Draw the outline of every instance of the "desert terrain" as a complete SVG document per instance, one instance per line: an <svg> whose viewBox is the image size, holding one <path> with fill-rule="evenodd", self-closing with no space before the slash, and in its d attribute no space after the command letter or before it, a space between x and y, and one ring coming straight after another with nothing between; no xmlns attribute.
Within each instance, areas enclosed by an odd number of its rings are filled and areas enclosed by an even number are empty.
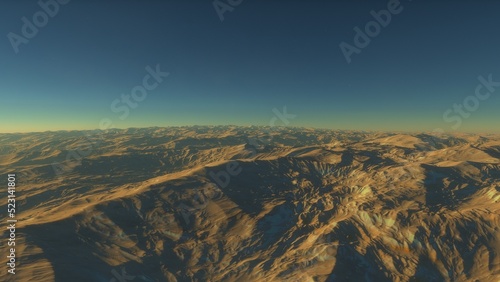
<svg viewBox="0 0 500 282"><path fill-rule="evenodd" d="M15 173L17 178L16 275L11 275L6 272L8 230L3 230L0 261L4 268L0 275L2 281L330 281L500 281L500 135L365 132L281 127L193 126L187 127L114 129L103 131L70 131L0 134L0 176ZM8 219L4 210L0 220L5 223ZM2 202L7 204L6 193L2 193Z"/></svg>

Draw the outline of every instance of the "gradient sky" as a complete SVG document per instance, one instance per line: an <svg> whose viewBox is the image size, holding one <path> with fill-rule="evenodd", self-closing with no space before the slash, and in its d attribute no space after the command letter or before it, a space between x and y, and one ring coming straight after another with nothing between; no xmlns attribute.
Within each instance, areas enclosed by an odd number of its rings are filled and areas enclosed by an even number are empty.
<svg viewBox="0 0 500 282"><path fill-rule="evenodd" d="M2 39L0 43L1 64L0 77L2 109L0 113L0 132L12 132L99 128L100 119L108 118L119 128L150 126L235 124L240 125L268 125L274 115L271 109L286 106L289 113L297 115L288 125L340 129L390 130L432 130L438 127L446 131L488 131L499 132L500 86L465 119L454 112L448 115L455 121L443 121L443 114L455 104L462 104L465 98L474 94L479 81L476 77L492 75L494 81L500 81L500 37L498 33L500 1L401 1L402 12L392 16L391 22L358 54L352 55L352 63L347 62L339 47L343 41L352 45L356 26L362 29L372 19L371 10L387 9L387 1L244 1L220 20L211 1L73 1L61 6L57 14L26 44L20 44L17 55L7 36L11 32L22 35L22 16L32 20L35 13L41 10L37 1L2 1L0 12ZM142 83L146 66L157 66L171 74L123 119L109 108L113 101ZM462 119L462 125L456 126L456 118Z"/></svg>

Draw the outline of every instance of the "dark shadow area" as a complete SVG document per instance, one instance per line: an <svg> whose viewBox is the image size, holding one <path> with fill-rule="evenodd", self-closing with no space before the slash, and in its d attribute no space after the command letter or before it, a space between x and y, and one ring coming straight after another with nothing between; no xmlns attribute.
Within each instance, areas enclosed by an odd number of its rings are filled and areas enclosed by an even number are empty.
<svg viewBox="0 0 500 282"><path fill-rule="evenodd" d="M341 156L341 160L337 165L338 167L351 166L353 162L354 158L354 152L351 150L347 150L343 152Z"/></svg>
<svg viewBox="0 0 500 282"><path fill-rule="evenodd" d="M357 281L391 281L386 278L378 267L378 265L374 265L373 260L368 259L363 255L358 252L355 248L359 243L356 239L362 237L357 228L351 222L343 221L338 224L336 229L331 233L326 236L333 242L338 241L338 245L335 265L327 280L325 281Z"/></svg>
<svg viewBox="0 0 500 282"><path fill-rule="evenodd" d="M83 159L80 166L75 168L73 172L83 175L102 175L103 173L112 174L119 176L130 173L142 175L150 175L154 172L156 172L161 165L159 158L154 155L147 155L137 153L139 154L119 155L107 157L100 157L96 159L88 160L90 159Z"/></svg>
<svg viewBox="0 0 500 282"><path fill-rule="evenodd" d="M493 157L499 159L500 159L500 147L496 146L497 147L491 147L480 149L481 150Z"/></svg>
<svg viewBox="0 0 500 282"><path fill-rule="evenodd" d="M384 276L382 272L379 271L378 266L367 260L364 256L354 249L354 247L349 245L340 245L337 252L335 267L326 281L332 282L343 281L349 282L372 281L392 281Z"/></svg>
<svg viewBox="0 0 500 282"><path fill-rule="evenodd" d="M425 256L420 256L415 274L410 280L412 282L437 282L446 281L435 265Z"/></svg>
<svg viewBox="0 0 500 282"><path fill-rule="evenodd" d="M304 172L300 166L290 158L284 158L273 161L234 162L236 170L241 172L232 175L228 173L226 164L215 167L207 167L206 170L210 180L217 184L224 194L234 202L246 213L250 215L256 215L262 211L262 204L266 201L273 199L285 198L286 192L298 189L296 185L292 184L292 178L288 176L290 170L299 172L302 175L308 175L310 172ZM308 177L313 177L316 175L312 175ZM316 178L320 175L317 173Z"/></svg>
<svg viewBox="0 0 500 282"><path fill-rule="evenodd" d="M92 248L75 233L76 227L74 223L67 220L59 222L52 223L41 226L30 226L23 229L27 243L35 245L42 248L44 257L50 261L52 265L56 282L79 281L85 282L92 281L108 281L112 278L111 267L103 262L92 253ZM28 256L27 260L32 260Z"/></svg>
<svg viewBox="0 0 500 282"><path fill-rule="evenodd" d="M422 166L425 170L425 175L424 184L426 192L425 198L427 206L431 212L435 212L443 208L449 208L453 209L454 207L453 195L449 188L445 186L443 182L445 178L449 177L444 169L429 165L423 164Z"/></svg>
<svg viewBox="0 0 500 282"><path fill-rule="evenodd" d="M113 278L118 281L126 275L135 279L126 281L161 281L165 279L162 274L159 263L160 259L156 256L147 256L143 258L143 263L132 261L116 266L109 265L98 256L103 250L95 243L98 242L104 245L102 234L98 234L88 229L76 225L79 215L62 221L40 225L28 226L22 230L28 244L36 245L43 250L43 257L50 261L52 265L56 282L66 282L71 281L80 282L110 282ZM120 226L127 230L127 236L136 237L142 249L147 240L141 237L137 238L138 233L129 223ZM126 222L131 217L131 213L121 213L121 218L115 213L109 212L119 222ZM164 257L166 261L171 260L172 265L168 267L175 266L172 254L165 252ZM31 261L36 258L28 256L24 260ZM132 224L138 224L137 220L132 217Z"/></svg>

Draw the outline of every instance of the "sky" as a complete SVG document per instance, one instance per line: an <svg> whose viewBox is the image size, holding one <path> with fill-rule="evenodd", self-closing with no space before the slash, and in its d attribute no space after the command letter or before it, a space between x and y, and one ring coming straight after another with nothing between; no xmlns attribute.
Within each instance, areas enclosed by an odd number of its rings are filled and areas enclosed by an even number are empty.
<svg viewBox="0 0 500 282"><path fill-rule="evenodd" d="M360 130L500 132L500 39L498 35L500 2L496 1L283 1L218 0L214 1L93 1L65 0L17 1L10 0L1 2L0 79L0 132L15 132L193 125L275 125ZM275 119L285 109L292 119Z"/></svg>

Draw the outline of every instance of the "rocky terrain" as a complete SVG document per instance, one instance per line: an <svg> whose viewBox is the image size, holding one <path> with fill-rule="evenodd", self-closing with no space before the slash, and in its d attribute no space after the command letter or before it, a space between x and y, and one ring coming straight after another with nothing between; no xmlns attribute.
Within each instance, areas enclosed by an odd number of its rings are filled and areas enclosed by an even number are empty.
<svg viewBox="0 0 500 282"><path fill-rule="evenodd" d="M206 126L93 131L72 131L14 134L0 134L0 175L17 174L16 276L1 272L0 281L327 281L500 281L500 135L361 132L279 127ZM8 230L4 229L0 248L2 265L6 265ZM1 212L2 222L7 222L6 212ZM6 203L6 193L2 193L2 202Z"/></svg>

